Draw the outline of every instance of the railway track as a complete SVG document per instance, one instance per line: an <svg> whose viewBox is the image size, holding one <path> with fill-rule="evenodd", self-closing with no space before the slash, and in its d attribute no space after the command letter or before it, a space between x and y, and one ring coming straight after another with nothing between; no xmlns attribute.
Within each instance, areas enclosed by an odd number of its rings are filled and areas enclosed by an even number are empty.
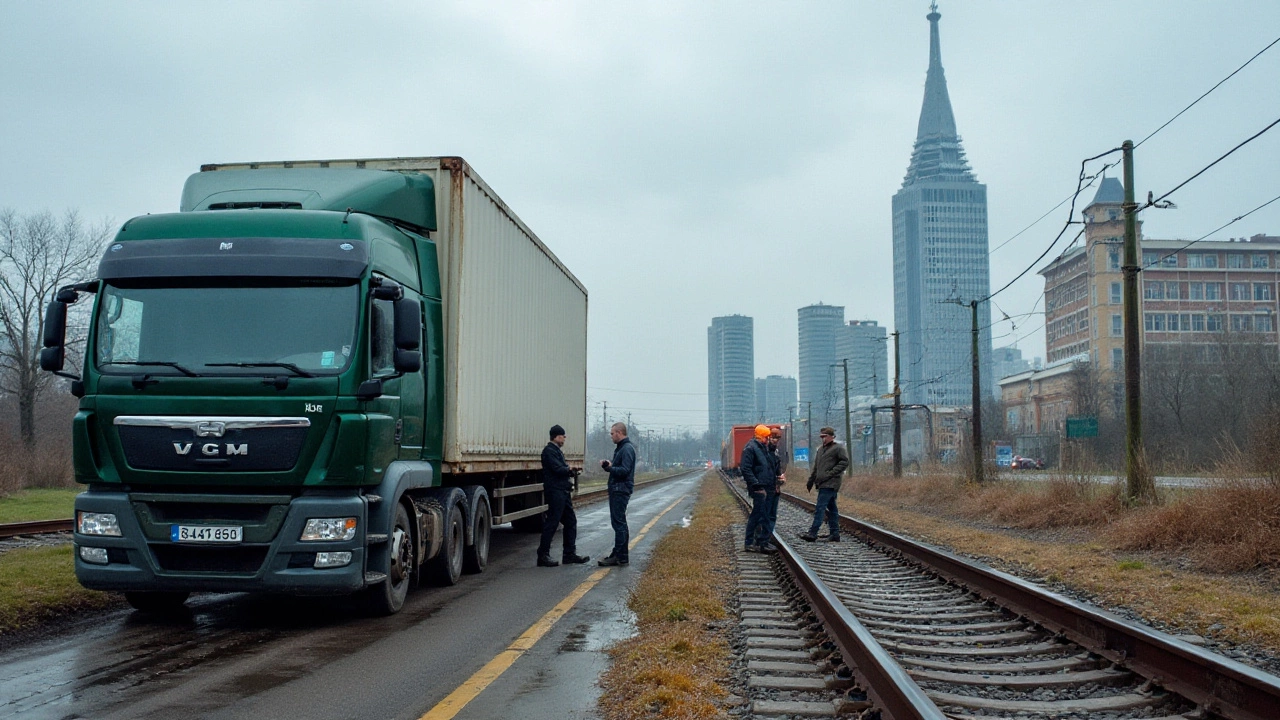
<svg viewBox="0 0 1280 720"><path fill-rule="evenodd" d="M1280 718L1280 679L1268 674L1050 592L1015 577L847 517L841 519L843 543L791 541L810 524L812 505L789 494L780 509L775 541L781 550L773 563L797 589L841 657L851 667L856 687L826 701L847 708L862 690L883 717L901 720L920 718L1206 718L1245 720ZM729 484L746 504L738 482Z"/></svg>
<svg viewBox="0 0 1280 720"><path fill-rule="evenodd" d="M0 524L0 539L6 539L21 536L68 532L73 530L73 519L64 519L33 521Z"/></svg>

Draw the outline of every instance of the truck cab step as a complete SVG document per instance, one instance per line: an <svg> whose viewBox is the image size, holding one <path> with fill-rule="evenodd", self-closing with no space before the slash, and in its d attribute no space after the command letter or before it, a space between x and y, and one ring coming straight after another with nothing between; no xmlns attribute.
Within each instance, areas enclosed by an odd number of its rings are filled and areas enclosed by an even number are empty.
<svg viewBox="0 0 1280 720"><path fill-rule="evenodd" d="M388 541L388 534L382 533L366 533L366 545L372 545L384 543Z"/></svg>
<svg viewBox="0 0 1280 720"><path fill-rule="evenodd" d="M382 496L375 494L366 494L364 496L368 503L371 505L380 503L382 500Z"/></svg>
<svg viewBox="0 0 1280 720"><path fill-rule="evenodd" d="M387 574L385 573L374 571L366 571L364 578L365 585L374 585L382 582L387 579Z"/></svg>

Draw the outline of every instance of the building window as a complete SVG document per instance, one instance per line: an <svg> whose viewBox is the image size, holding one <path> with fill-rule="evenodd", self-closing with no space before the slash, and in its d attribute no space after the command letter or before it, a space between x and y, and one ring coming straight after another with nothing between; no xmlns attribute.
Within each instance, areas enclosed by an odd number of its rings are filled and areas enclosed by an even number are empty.
<svg viewBox="0 0 1280 720"><path fill-rule="evenodd" d="M1123 369L1123 348L1113 348L1112 353L1111 366L1113 371L1118 371Z"/></svg>
<svg viewBox="0 0 1280 720"><path fill-rule="evenodd" d="M1159 265L1162 267L1178 267L1178 259L1176 254L1172 253L1162 256L1160 259Z"/></svg>
<svg viewBox="0 0 1280 720"><path fill-rule="evenodd" d="M1158 261L1158 254L1153 251L1144 251L1142 257L1142 263L1143 267L1151 267L1156 265Z"/></svg>
<svg viewBox="0 0 1280 720"><path fill-rule="evenodd" d="M1164 283L1160 281L1144 281L1144 299L1151 300L1157 300L1164 299Z"/></svg>
<svg viewBox="0 0 1280 720"><path fill-rule="evenodd" d="M1205 316L1206 322L1206 330L1209 332L1223 332L1223 315L1219 314L1209 314Z"/></svg>
<svg viewBox="0 0 1280 720"><path fill-rule="evenodd" d="M1204 332L1206 328L1205 325L1205 315L1196 314L1191 316L1191 328L1193 332Z"/></svg>
<svg viewBox="0 0 1280 720"><path fill-rule="evenodd" d="M1222 283L1205 283L1204 291L1204 300L1221 300L1223 289Z"/></svg>
<svg viewBox="0 0 1280 720"><path fill-rule="evenodd" d="M1266 332L1268 333L1273 331L1273 321L1271 315L1267 314L1263 315L1256 315L1254 318L1254 329L1258 332Z"/></svg>
<svg viewBox="0 0 1280 720"><path fill-rule="evenodd" d="M1188 332L1192 330L1191 314L1180 314L1180 330L1183 332Z"/></svg>
<svg viewBox="0 0 1280 720"><path fill-rule="evenodd" d="M1248 315L1230 314L1231 328L1233 332L1248 332L1252 330L1251 316Z"/></svg>
<svg viewBox="0 0 1280 720"><path fill-rule="evenodd" d="M1172 300L1185 299L1185 293L1182 292L1182 283L1174 281L1165 282L1165 290L1166 298Z"/></svg>
<svg viewBox="0 0 1280 720"><path fill-rule="evenodd" d="M1204 284L1193 282L1188 284L1189 294L1189 299L1194 300L1204 300Z"/></svg>
<svg viewBox="0 0 1280 720"><path fill-rule="evenodd" d="M1244 255L1237 253L1232 253L1227 255L1227 268L1245 268Z"/></svg>
<svg viewBox="0 0 1280 720"><path fill-rule="evenodd" d="M1256 301L1271 300L1273 295L1272 290L1272 285L1269 283L1253 283L1253 299Z"/></svg>
<svg viewBox="0 0 1280 720"><path fill-rule="evenodd" d="M1170 332L1176 332L1180 331L1179 316L1178 314L1169 314L1167 320L1167 330Z"/></svg>
<svg viewBox="0 0 1280 720"><path fill-rule="evenodd" d="M1188 268L1218 268L1218 258L1217 254L1211 253L1188 253Z"/></svg>
<svg viewBox="0 0 1280 720"><path fill-rule="evenodd" d="M1241 301L1249 299L1249 287L1247 283L1230 283L1230 299L1234 301Z"/></svg>
<svg viewBox="0 0 1280 720"><path fill-rule="evenodd" d="M1110 285L1110 304L1122 304L1122 284L1119 282L1112 282Z"/></svg>
<svg viewBox="0 0 1280 720"><path fill-rule="evenodd" d="M1120 250L1113 248L1108 250L1108 269L1113 270L1120 270Z"/></svg>
<svg viewBox="0 0 1280 720"><path fill-rule="evenodd" d="M1111 336L1119 336L1123 335L1123 319L1121 315L1112 313L1111 318Z"/></svg>
<svg viewBox="0 0 1280 720"><path fill-rule="evenodd" d="M1259 253L1252 255L1252 262L1251 264L1253 268L1269 268L1270 264L1268 255Z"/></svg>

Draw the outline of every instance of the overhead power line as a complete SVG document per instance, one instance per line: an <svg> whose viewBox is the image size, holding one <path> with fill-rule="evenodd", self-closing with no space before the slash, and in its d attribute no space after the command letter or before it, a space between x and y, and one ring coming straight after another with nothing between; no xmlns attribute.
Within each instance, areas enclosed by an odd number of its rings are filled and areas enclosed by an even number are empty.
<svg viewBox="0 0 1280 720"><path fill-rule="evenodd" d="M1276 44L1280 42L1280 36L1263 48L1241 65L1180 111L1135 145L1135 149L1153 137L1198 103Z"/></svg>
<svg viewBox="0 0 1280 720"><path fill-rule="evenodd" d="M1249 143L1256 139L1280 123L1279 117L1261 130L1243 141L1173 188L1154 200L1150 199L1138 209L1140 210L1157 205L1174 193L1200 176L1214 166Z"/></svg>
<svg viewBox="0 0 1280 720"><path fill-rule="evenodd" d="M1194 240L1188 242L1179 248L1157 258L1156 265L1163 259L1174 256L1178 253L1202 241L1241 220L1280 200L1280 195L1278 195L1247 212L1246 212L1234 218L1222 225Z"/></svg>

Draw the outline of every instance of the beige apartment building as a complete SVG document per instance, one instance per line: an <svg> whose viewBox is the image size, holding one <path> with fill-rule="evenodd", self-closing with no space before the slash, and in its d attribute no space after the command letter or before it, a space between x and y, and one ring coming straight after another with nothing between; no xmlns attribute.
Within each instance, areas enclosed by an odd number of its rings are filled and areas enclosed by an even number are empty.
<svg viewBox="0 0 1280 720"><path fill-rule="evenodd" d="M1280 351L1280 334L1277 327L1277 283L1280 279L1280 237L1259 234L1248 238L1194 242L1143 238L1139 222L1139 244L1143 269L1139 277L1144 350L1153 345L1197 344L1208 346L1221 342L1226 333L1240 334L1248 341L1272 344ZM1083 244L1068 250L1039 272L1045 279L1047 365L1084 359L1104 375L1123 368L1122 274L1124 225L1122 212L1123 190L1118 179L1104 178L1093 200L1083 211L1085 227Z"/></svg>

